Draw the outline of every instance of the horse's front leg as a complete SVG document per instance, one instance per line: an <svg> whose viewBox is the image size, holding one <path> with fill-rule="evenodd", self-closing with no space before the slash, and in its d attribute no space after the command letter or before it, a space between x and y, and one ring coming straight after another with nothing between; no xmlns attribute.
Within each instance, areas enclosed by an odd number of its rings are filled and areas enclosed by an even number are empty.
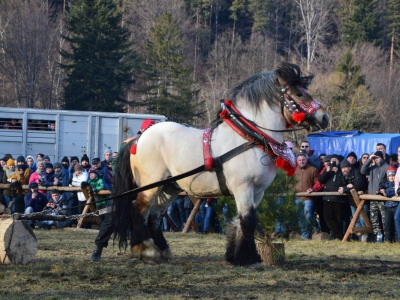
<svg viewBox="0 0 400 300"><path fill-rule="evenodd" d="M228 227L227 234L227 245L225 259L229 262L239 266L247 266L257 264L262 261L260 256L256 248L255 239L254 235L257 223L255 207L253 203L245 202L240 200L241 198L235 196L238 209L238 218ZM257 198L256 203L259 202Z"/></svg>

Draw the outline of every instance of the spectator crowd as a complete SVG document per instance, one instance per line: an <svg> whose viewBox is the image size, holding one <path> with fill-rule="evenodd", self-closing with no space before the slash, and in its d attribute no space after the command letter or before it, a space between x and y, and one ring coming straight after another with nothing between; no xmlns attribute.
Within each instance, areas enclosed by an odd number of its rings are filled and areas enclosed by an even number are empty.
<svg viewBox="0 0 400 300"><path fill-rule="evenodd" d="M399 186L400 178L399 162L400 147L396 148L397 152L390 154L386 152L386 144L378 143L371 153L364 153L359 157L353 151L344 157L340 152L329 154L322 153L318 157L312 152L309 141L303 141L298 152L294 148L293 143L289 141L287 145L297 157L297 165L291 186L296 193L306 193L310 196L296 197L295 202L298 209L299 225L302 239L311 239L313 233L324 233L332 240L342 240L352 218L356 211L356 205L350 194L351 189L374 195L381 195L389 198L400 196ZM398 201L367 201L363 207L371 221L374 233L357 232L350 237L354 240L376 242L378 233L383 233L383 241L390 242L400 242L400 207ZM272 237L287 236L289 229L279 222ZM356 227L367 227L363 219L360 215L356 223ZM322 197L312 196L316 192L336 192L328 193Z"/></svg>
<svg viewBox="0 0 400 300"><path fill-rule="evenodd" d="M98 158L89 159L85 153L80 159L76 156L63 157L60 162L51 162L50 156L39 153L36 157L30 156L13 158L11 154L6 154L0 160L0 183L10 184L10 189L0 189L0 203L9 208L11 213L23 213L28 214L40 212L46 209L46 214L59 215L68 215L81 214L87 200L83 192L73 192L61 191L55 187L89 187L94 194L97 209L105 207L107 203L106 196L95 195L100 190L112 190L113 176L113 162L118 153L106 150L102 159ZM184 191L168 208L163 217L162 225L163 231L182 231L185 224L193 208L193 204L188 195ZM199 233L208 233L210 230L221 233L221 228L212 205L219 199L204 199L196 218L196 223L202 225L192 229ZM67 219L67 221L45 221L39 222L29 221L32 228L37 228L49 229L53 226L59 228L76 225ZM50 191L39 190L39 186L55 188ZM90 228L91 223L84 223L83 228ZM22 185L28 185L28 190L22 189Z"/></svg>

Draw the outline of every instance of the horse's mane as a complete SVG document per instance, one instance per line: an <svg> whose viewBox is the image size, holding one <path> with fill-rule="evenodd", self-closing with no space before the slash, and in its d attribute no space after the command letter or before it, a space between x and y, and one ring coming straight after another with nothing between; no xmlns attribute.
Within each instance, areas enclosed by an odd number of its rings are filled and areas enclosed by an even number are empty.
<svg viewBox="0 0 400 300"><path fill-rule="evenodd" d="M282 62L275 70L258 73L253 75L238 85L232 90L231 97L233 103L236 103L239 98L244 98L251 105L258 108L260 101L264 100L268 103L271 101L276 104L280 102L280 97L279 93L283 87L279 84L278 77L289 86L300 86L306 89L314 77L313 75L307 76L303 76L299 66L290 63Z"/></svg>

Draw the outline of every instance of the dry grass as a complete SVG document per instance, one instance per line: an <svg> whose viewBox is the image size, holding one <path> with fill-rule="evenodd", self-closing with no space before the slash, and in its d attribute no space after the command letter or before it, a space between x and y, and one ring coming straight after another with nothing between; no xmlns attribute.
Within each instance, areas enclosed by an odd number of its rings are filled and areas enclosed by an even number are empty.
<svg viewBox="0 0 400 300"><path fill-rule="evenodd" d="M235 267L225 263L223 258L225 241L224 236L170 233L166 234L175 258L169 264L155 265L146 265L129 257L129 252L120 252L117 247L110 246L104 250L101 262L91 262L90 257L96 232L78 232L67 230L52 230L50 231L34 231L38 238L39 250L34 260L25 265L0 265L0 299L171 299L367 299L400 298L400 245L381 244L345 243L326 241L306 241L294 240L285 243L286 263L284 267L261 267L254 269Z"/></svg>

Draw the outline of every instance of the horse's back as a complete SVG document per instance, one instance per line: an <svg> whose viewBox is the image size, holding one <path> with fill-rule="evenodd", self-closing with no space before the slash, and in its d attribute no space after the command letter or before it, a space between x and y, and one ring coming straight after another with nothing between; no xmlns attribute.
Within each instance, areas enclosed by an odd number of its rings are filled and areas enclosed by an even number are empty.
<svg viewBox="0 0 400 300"><path fill-rule="evenodd" d="M144 132L139 139L136 148L136 154L131 156L131 164L135 172L142 174L154 174L153 179L158 180L162 179L166 176L179 174L199 166L203 163L202 156L201 140L202 136L202 130L171 122L165 122L154 125Z"/></svg>

